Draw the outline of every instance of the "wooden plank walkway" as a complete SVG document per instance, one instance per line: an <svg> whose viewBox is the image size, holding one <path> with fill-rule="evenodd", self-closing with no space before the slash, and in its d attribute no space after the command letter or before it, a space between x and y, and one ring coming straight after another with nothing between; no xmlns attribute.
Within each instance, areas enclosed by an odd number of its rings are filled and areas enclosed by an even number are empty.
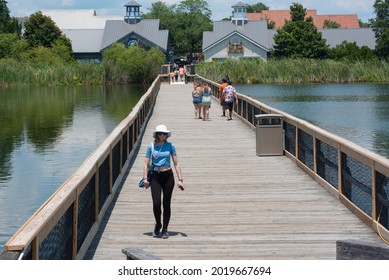
<svg viewBox="0 0 389 280"><path fill-rule="evenodd" d="M121 250L128 247L138 247L162 259L280 259L284 260L297 259L336 259L336 240L361 239L368 241L381 242L376 233L357 218L340 202L286 157L256 157L255 131L235 117L231 122L220 116L222 109L214 99L210 111L210 121L206 122L194 118L193 106L191 100L191 92L193 84L181 85L162 84L153 114L149 122L137 157L118 196L114 200L113 207L108 210L105 220L85 259L104 260L121 260L126 259ZM152 141L152 132L157 124L166 124L172 132L171 142L176 144L177 150L185 181L186 190L182 192L176 187L173 194L171 223L169 227L170 238L166 240L151 237L154 224L150 190L138 189L137 184L142 175L142 170L146 145Z"/></svg>

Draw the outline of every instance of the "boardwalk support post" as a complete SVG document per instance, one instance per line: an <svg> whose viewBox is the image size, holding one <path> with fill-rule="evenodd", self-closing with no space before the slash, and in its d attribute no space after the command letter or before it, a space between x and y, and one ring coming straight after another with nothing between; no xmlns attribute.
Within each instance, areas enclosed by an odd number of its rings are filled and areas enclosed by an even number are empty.
<svg viewBox="0 0 389 280"><path fill-rule="evenodd" d="M342 241L336 241L336 259L339 260L389 260L389 245L381 243L376 243L360 240L346 240Z"/></svg>
<svg viewBox="0 0 389 280"><path fill-rule="evenodd" d="M128 247L130 248L126 248L122 249L123 254L125 254L127 258L127 260L159 260L161 259L139 248L133 247Z"/></svg>

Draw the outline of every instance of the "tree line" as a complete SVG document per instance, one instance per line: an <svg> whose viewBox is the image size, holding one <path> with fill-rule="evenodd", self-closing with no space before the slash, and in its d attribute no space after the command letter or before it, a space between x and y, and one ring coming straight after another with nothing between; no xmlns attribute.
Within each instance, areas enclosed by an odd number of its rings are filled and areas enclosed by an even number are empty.
<svg viewBox="0 0 389 280"><path fill-rule="evenodd" d="M369 20L375 33L376 41L376 46L374 50L370 50L367 46L358 47L355 42L344 41L340 44L331 49L326 43L326 41L313 23L312 17L306 18L306 9L301 4L295 3L290 6L291 20L286 22L282 28L278 29L274 39L274 44L271 56L275 58L288 58L333 59L337 60L346 59L350 59L367 60L376 58L383 59L389 58L389 0L376 0L374 6L375 12L378 18Z"/></svg>

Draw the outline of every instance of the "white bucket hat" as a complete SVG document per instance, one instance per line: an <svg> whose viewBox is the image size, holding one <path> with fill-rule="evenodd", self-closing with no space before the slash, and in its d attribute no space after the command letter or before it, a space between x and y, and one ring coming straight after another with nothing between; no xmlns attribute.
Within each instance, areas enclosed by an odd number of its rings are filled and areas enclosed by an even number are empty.
<svg viewBox="0 0 389 280"><path fill-rule="evenodd" d="M156 137L156 133L159 132L167 133L168 134L167 137L171 137L171 133L165 125L158 125L155 129L154 133L153 131L153 135L154 139Z"/></svg>

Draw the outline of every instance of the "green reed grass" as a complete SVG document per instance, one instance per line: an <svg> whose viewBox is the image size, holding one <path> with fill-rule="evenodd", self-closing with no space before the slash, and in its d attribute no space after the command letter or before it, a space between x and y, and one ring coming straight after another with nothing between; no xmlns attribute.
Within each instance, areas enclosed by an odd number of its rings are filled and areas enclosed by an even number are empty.
<svg viewBox="0 0 389 280"><path fill-rule="evenodd" d="M196 73L212 80L218 81L223 77L228 76L233 83L254 83L335 83L372 82L389 82L389 63L386 61L375 60L361 61L351 61L347 60L343 61L325 60L293 59L273 59L266 61L259 59L243 60L229 59L220 63L212 62L208 62L199 63L196 67Z"/></svg>
<svg viewBox="0 0 389 280"><path fill-rule="evenodd" d="M101 84L105 82L105 75L103 66L99 64L77 63L79 62L58 64L21 62L11 59L0 59L0 86L21 85L40 85L44 86L65 85Z"/></svg>
<svg viewBox="0 0 389 280"><path fill-rule="evenodd" d="M214 62L196 64L196 73L212 80L219 81L223 76L228 76L233 83L251 84L262 83L342 83L365 82L389 82L389 62L377 60L357 61L314 60L302 59L273 59L266 61L259 59L241 60L229 59L220 63ZM128 82L128 73L121 67L107 63L93 64L80 62L57 64L21 62L11 59L0 59L0 86L19 85L40 85L45 86L102 84L106 83L117 84Z"/></svg>

